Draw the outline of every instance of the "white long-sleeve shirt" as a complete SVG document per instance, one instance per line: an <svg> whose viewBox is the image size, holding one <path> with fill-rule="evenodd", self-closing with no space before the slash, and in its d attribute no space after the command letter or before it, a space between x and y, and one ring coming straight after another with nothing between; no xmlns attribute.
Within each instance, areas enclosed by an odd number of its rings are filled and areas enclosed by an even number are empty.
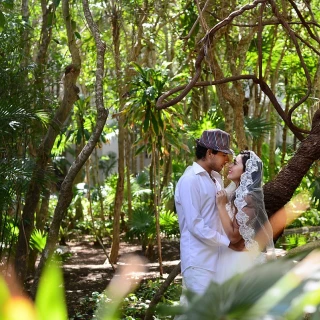
<svg viewBox="0 0 320 320"><path fill-rule="evenodd" d="M219 253L219 246L229 246L230 242L228 238L223 233L223 229L219 217L218 210L216 204L216 192L221 190L221 177L218 173L213 171L212 174L216 180L215 184L205 169L194 161L193 165L188 167L178 182L175 193L175 202L178 215L180 230L180 246L181 272L183 273L186 268L191 267L198 267L212 271L216 271L216 267Z"/></svg>

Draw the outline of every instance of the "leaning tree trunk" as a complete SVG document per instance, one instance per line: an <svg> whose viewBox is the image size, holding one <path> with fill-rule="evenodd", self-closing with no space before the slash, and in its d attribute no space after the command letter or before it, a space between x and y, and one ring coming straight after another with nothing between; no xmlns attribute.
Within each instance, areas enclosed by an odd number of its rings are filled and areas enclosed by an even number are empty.
<svg viewBox="0 0 320 320"><path fill-rule="evenodd" d="M264 193L266 209L269 217L273 216L278 211L290 200L294 192L301 182L302 179L306 174L314 162L320 158L320 110L318 110L313 117L311 132L300 144L294 156L289 160L287 164L272 181L268 182L264 187ZM275 235L277 239L277 238L281 233Z"/></svg>
<svg viewBox="0 0 320 320"><path fill-rule="evenodd" d="M88 142L71 166L62 184L58 202L54 212L52 223L51 223L46 246L42 253L41 259L37 269L31 291L32 296L35 296L40 276L48 258L53 254L58 238L60 225L65 214L72 200L73 195L72 190L73 182L79 172L93 151L99 139L105 125L108 114L108 110L104 108L103 95L104 58L106 46L101 40L98 31L98 29L93 20L87 0L83 0L83 7L86 20L91 32L94 37L97 49L96 80L96 84L95 88L96 92L97 123L95 129ZM73 39L71 25L69 10L69 4L68 0L63 0L63 11L66 22L69 40ZM69 42L71 54L75 48L70 42ZM78 54L77 49L75 54Z"/></svg>

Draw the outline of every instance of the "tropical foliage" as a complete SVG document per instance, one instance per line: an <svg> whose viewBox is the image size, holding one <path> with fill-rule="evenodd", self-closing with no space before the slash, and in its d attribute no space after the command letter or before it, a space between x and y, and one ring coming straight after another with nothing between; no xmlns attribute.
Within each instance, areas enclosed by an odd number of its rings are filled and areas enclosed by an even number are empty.
<svg viewBox="0 0 320 320"><path fill-rule="evenodd" d="M13 260L22 284L36 264L27 253L34 247L41 256L35 279L39 278L43 267L60 242L66 244L72 237L89 234L106 243L119 243L120 236L126 235L127 241L139 241L142 247L161 247L161 238L179 237L173 195L177 181L194 157L194 142L205 128L221 128L231 133L233 149L237 152L244 148L253 149L264 161L264 182L271 182L283 168L293 168L291 161L301 146L309 143L310 150L317 149L319 138L315 119L313 135L309 134L314 116L319 108L319 40L318 35L319 1L219 1L115 0L108 1L84 0L80 2L67 0L15 2L11 0L0 0L0 259L5 263ZM320 187L319 176L319 157L302 150L294 164L299 167L291 175L303 173L297 178L289 176L277 190L290 190L280 207L294 194L303 194L307 207L290 223L292 227L319 226ZM112 256L118 256L117 246L112 246ZM281 198L284 192L275 191L275 197ZM34 296L38 281L34 281Z"/></svg>

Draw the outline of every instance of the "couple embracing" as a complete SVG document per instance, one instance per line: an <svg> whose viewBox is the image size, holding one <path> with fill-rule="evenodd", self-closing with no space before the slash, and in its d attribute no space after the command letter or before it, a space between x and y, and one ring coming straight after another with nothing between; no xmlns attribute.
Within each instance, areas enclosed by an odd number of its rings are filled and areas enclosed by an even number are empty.
<svg viewBox="0 0 320 320"><path fill-rule="evenodd" d="M234 275L245 271L254 265L265 261L268 252L273 253L273 232L265 210L262 187L263 166L259 157L252 151L243 151L230 162L230 157L233 153L230 148L230 135L220 129L204 130L200 139L196 139L196 160L193 165L188 167L178 182L175 193L175 202L178 215L180 231L180 243L181 271L183 278L184 287L198 294L203 294L211 281L222 283ZM223 187L221 177L219 173L227 163L229 169L227 178L233 182L234 190L228 193Z"/></svg>

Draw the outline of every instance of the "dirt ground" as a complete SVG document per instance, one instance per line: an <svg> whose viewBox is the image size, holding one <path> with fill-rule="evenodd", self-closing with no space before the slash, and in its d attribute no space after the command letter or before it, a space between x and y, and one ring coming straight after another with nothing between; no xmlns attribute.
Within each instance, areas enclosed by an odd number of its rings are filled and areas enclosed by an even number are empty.
<svg viewBox="0 0 320 320"><path fill-rule="evenodd" d="M101 293L107 286L115 273L106 256L101 246L96 244L90 238L85 238L80 241L75 241L67 242L67 247L62 248L67 252L68 258L66 258L63 265L66 297L69 319L79 320L82 319L90 319L94 312L95 303L93 297L93 293ZM179 263L179 242L176 240L162 240L162 256L164 277ZM126 264L128 254L134 254L144 258L141 246L137 244L131 244L123 242L120 245L119 259L116 268L122 265ZM153 260L146 260L146 271L142 275L142 279L148 279L160 276L157 254ZM106 245L107 252L110 253L110 246Z"/></svg>

